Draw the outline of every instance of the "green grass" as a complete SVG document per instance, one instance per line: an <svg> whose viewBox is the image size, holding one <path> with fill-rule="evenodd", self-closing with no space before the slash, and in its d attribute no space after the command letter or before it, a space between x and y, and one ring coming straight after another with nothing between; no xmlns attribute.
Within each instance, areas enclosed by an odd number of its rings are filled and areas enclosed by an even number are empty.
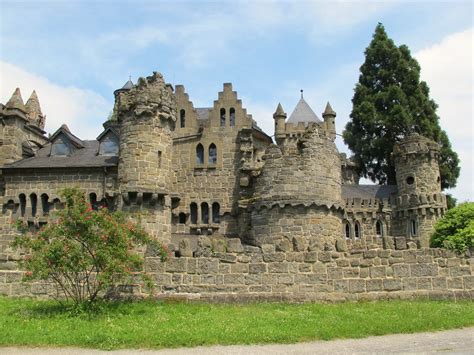
<svg viewBox="0 0 474 355"><path fill-rule="evenodd" d="M0 346L19 345L42 346L74 346L107 349L132 348L188 347L201 345L224 344L287 343L321 339L326 340L338 338L356 338L395 333L408 333L474 326L474 302L408 301L397 301L366 303L310 304L299 305L289 304L264 304L230 305L147 302L104 304L99 314L74 316L65 308L52 301L40 301L28 299L9 299L0 297Z"/></svg>

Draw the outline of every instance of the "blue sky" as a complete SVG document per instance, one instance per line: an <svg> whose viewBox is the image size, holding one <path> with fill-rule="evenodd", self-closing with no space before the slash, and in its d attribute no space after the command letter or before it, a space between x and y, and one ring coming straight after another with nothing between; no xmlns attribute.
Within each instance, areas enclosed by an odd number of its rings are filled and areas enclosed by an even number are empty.
<svg viewBox="0 0 474 355"><path fill-rule="evenodd" d="M438 103L441 122L462 160L462 174L458 186L453 192L460 200L474 200L472 168L473 163L472 50L473 6L471 1L224 1L217 2L185 1L0 1L0 49L1 73L0 102L6 102L15 88L20 87L25 101L35 87L47 119L47 130L51 132L64 122L82 138L96 138L113 104L113 90L122 86L130 74L133 80L159 70L171 84L184 84L195 106L210 106L225 82L232 82L245 106L267 133L273 134L272 114L278 103L290 114L299 98L299 90L304 89L306 100L319 115L329 100L337 113L337 129L340 134L349 117L353 90L359 74L358 70L364 59L364 51L370 41L377 22L383 23L389 36L398 44L407 44L422 66L422 78L428 82L434 99ZM339 138L338 144L340 151L348 151Z"/></svg>

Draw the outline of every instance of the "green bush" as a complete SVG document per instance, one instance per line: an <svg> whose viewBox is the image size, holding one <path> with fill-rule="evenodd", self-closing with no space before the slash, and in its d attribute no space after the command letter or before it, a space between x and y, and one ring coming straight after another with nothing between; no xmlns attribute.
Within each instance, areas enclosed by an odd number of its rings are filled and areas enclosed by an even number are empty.
<svg viewBox="0 0 474 355"><path fill-rule="evenodd" d="M437 223L435 227L435 231L431 238L431 247L442 247L463 252L474 247L474 203L467 202L459 205L447 211L447 212Z"/></svg>
<svg viewBox="0 0 474 355"><path fill-rule="evenodd" d="M25 224L20 221L17 225L22 234L14 240L14 247L27 253L21 264L26 271L25 278L44 280L56 285L59 295L71 300L76 305L91 304L107 292L123 285L129 285L141 280L151 287L151 280L143 271L143 257L135 247L152 243L164 259L166 255L165 248L160 244L152 240L144 230L129 220L123 213L111 212L106 208L95 210L87 203L83 193L76 189L65 189L62 193L65 203L64 209L57 211L50 222L36 233L31 233Z"/></svg>

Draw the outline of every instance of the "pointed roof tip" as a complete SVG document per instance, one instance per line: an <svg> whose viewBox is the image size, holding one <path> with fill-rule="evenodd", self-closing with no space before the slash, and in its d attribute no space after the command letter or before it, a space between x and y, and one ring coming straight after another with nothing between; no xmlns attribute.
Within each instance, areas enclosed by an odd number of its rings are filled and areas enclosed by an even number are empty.
<svg viewBox="0 0 474 355"><path fill-rule="evenodd" d="M134 85L131 79L131 76L129 76L129 78L126 83L125 83L121 89L127 90L131 89Z"/></svg>
<svg viewBox="0 0 474 355"><path fill-rule="evenodd" d="M34 89L30 96L25 105L26 113L31 114L36 116L41 115L42 115L41 109L38 97L35 90Z"/></svg>
<svg viewBox="0 0 474 355"><path fill-rule="evenodd" d="M24 112L26 112L25 106L22 98L21 93L19 88L16 88L14 92L8 102L4 105L8 108L13 109L18 109Z"/></svg>
<svg viewBox="0 0 474 355"><path fill-rule="evenodd" d="M66 124L63 123L60 128L67 131L67 132L71 133L70 129L69 128Z"/></svg>
<svg viewBox="0 0 474 355"><path fill-rule="evenodd" d="M275 113L279 114L283 114L285 113L281 104L282 103L278 103Z"/></svg>
<svg viewBox="0 0 474 355"><path fill-rule="evenodd" d="M328 101L325 109L323 113L323 117L327 115L334 115L335 117L336 113L331 106L329 102L330 101Z"/></svg>
<svg viewBox="0 0 474 355"><path fill-rule="evenodd" d="M303 97L303 92L301 89L301 97L292 113L291 114L288 120L289 123L293 123L304 122L304 123L315 122L320 123L321 120L315 113Z"/></svg>

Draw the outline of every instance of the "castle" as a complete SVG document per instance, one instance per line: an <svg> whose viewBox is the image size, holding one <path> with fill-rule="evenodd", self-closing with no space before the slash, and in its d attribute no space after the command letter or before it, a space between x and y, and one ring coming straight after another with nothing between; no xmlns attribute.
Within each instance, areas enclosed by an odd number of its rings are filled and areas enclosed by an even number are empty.
<svg viewBox="0 0 474 355"><path fill-rule="evenodd" d="M35 91L24 105L18 88L7 103L0 106L1 133L0 139L1 193L2 215L0 219L0 253L7 253L14 232L11 226L11 220L23 219L34 229L48 223L51 213L62 206L60 191L65 187L77 187L84 192L94 208L102 206L134 213L140 212L142 224L152 235L167 244L187 246L189 256L196 250L198 235L225 240L239 238L243 244L259 247L270 245L281 251L320 251L385 248L427 247L434 223L446 210L446 199L441 192L438 163L439 145L414 133L396 145L392 156L396 166L397 185L360 185L355 164L338 151L334 142L336 114L328 102L320 120L302 96L289 118L279 103L273 116L275 124L274 140L261 130L246 110L230 84L226 83L211 107L195 108L183 86L173 87L165 82L161 74L156 73L133 84L130 80L114 93L115 103L111 117L103 125L105 130L94 140L83 140L75 136L64 124L48 138L44 130L45 119Z"/></svg>

